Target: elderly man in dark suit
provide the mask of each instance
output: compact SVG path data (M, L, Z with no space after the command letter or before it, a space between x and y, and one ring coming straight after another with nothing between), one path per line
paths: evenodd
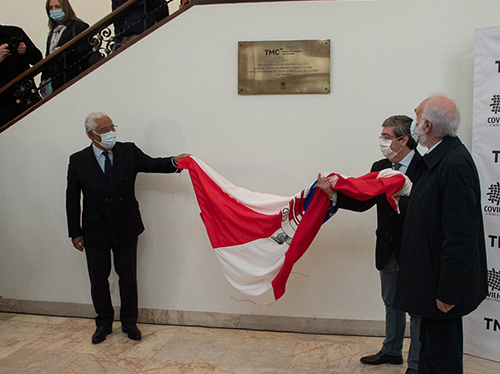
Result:
M121 303L120 317L123 332L132 340L141 340L141 331L137 328L138 306L136 270L136 259L138 236L144 229L135 195L135 182L138 172L157 173L176 173L178 161L190 154L181 154L175 157L153 158L145 154L133 143L116 142L116 127L109 116L103 113L93 113L87 116L85 123L86 133L92 142L90 146L70 156L67 178L66 205L69 234L74 247L80 251L85 251L90 279L92 299L97 314L96 321L97 328L92 337L92 344L102 343L112 331L114 312L110 295L108 279L111 269L111 251L112 249L115 269L119 277L119 283ZM81 214L80 198L83 192L83 214Z
M413 133L420 144L429 149L423 157L422 173L409 198L403 232L400 260L400 271L395 303L397 308L422 317L420 338L422 342L418 373L449 374L463 374L463 336L462 317L477 308L488 293L486 258L479 178L475 164L469 152L456 135L460 120L459 112L453 100L443 96L432 96L422 102L416 109L416 120L413 125Z
M392 364L403 364L402 352L406 323L406 313L393 307L399 271L399 257L404 218L404 212L399 214L392 209L384 193L367 201L359 201L330 189L327 181L322 181L317 185L327 183L326 191L334 202L339 208L361 212L368 210L376 204L377 210L376 251L375 249L376 268L380 271L381 289L382 298L385 306L386 316L385 320L386 334L381 350L377 354L361 357L361 363L369 365ZM412 120L409 116L397 115L388 118L383 122L379 145L385 158L375 162L369 172L376 172L389 168L396 169L408 176L413 183L417 182L420 171L421 154L416 150L417 142L411 137L410 130ZM408 365L407 374L417 373L420 348L419 334L420 326L420 317L410 314L410 327L411 343L408 355Z

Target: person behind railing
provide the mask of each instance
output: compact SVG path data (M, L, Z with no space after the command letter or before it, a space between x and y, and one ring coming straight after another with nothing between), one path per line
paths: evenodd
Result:
M134 40L143 32L154 24L169 16L169 12L168 3L164 0L145 0L145 4L141 4L138 8L132 8L127 12L125 16L121 18L114 23L115 29L115 34L118 40L120 40L122 45L128 44ZM113 11L130 0L112 0L112 9Z
M21 74L30 68L30 65L34 65L42 59L42 53L34 44L25 32L21 28L14 26L8 26L0 25L0 89ZM14 96L12 88L1 94L0 101L0 124L4 124L22 112L26 107L24 101L37 101L41 99L36 92L31 91L36 87L34 81L30 78L22 87L27 89L18 92L18 95Z
M42 60L42 53L33 43L25 32L21 28L13 26L6 26L0 25L0 87L5 85L28 69L33 65Z
M49 33L46 45L46 57L58 50L59 48L82 32L89 28L88 24L77 17L68 0L47 0L45 8L48 18ZM41 91L43 96L46 97L54 90L62 86L86 69L88 65L89 54L91 49L90 43L83 42L72 48L66 53L64 58L54 63L51 67L42 73Z

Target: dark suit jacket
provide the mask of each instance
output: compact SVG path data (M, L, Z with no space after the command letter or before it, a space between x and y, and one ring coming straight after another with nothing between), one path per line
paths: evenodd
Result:
M75 77L87 68L92 47L88 41L83 41L66 53L66 65L68 69L64 69L62 61L57 61L50 69L43 72L42 75L42 80L47 80L48 78L52 78L52 89L54 90L60 87ZM76 20L71 20L66 23L67 28L63 32L56 47L61 47L82 32L89 28L88 24L82 21ZM50 32L47 39L46 46L46 58L49 54L50 44L52 36L52 32Z
M111 182L108 181L97 161L93 151L92 145L70 156L67 178L66 205L69 236L73 238L83 235L85 245L97 247L111 247L129 242L143 232L144 228L135 194L135 182L138 172L157 173L171 173L177 171L170 158L152 158L144 153L133 143L123 143L117 142L113 149L113 176ZM83 214L82 216L80 203L81 193L83 193Z
M154 25L155 22L159 22L169 15L168 3L164 0L145 0L145 10L143 3L137 8L130 8L128 12L114 23L115 29L115 34L119 37L125 37L133 35L139 35L147 29ZM112 10L114 11L129 0L112 0Z
M11 55L6 57L0 65L0 88L7 84L12 80L30 68L30 65L34 65L42 59L42 54L36 47L26 34L21 28L13 26L6 26L0 25L0 45L11 43L13 38L17 38L16 43L20 43L19 39L26 44L27 49L25 55L19 55L16 48ZM0 95L0 125L4 124L23 112L29 104L27 104L28 100L33 104L37 102L42 98L36 93L31 91L37 87L33 79L23 81L24 91L21 92L12 88L6 91ZM17 91L17 95L13 94Z
M410 195L403 232L397 292L395 302L396 308L427 318L437 319L446 318L456 318L467 314L474 310L486 296L488 291L486 257L479 177L473 159L458 137L446 137L434 150L423 157L422 173L419 181ZM436 305L436 299L456 307L447 313L441 312Z
M387 201L385 194L381 194L374 198L366 201L360 201L339 193L337 200L337 205L339 208L361 212L369 209L377 203L377 212L376 249L375 253L376 267L379 270L383 269L391 257L393 252L399 262L399 257L404 219L404 212L401 208L402 214L397 214ZM420 168L421 156L416 149L415 153L406 172L406 174L414 184L417 182ZM385 158L374 163L371 168L370 172L377 172L392 167L392 162Z
M42 54L33 43L25 32L21 28L13 26L6 26L0 25L0 45L9 44L13 38L19 39L26 44L27 49L25 55L20 55L17 53L17 49L13 51L11 56L6 57L4 61L0 65L0 88L30 68L30 65L34 65L42 59ZM18 44L21 43L17 39Z

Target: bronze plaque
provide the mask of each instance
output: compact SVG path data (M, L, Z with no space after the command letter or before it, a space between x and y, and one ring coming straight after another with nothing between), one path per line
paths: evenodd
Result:
M275 94L326 94L330 92L330 40L276 41L238 42L238 93L242 95Z

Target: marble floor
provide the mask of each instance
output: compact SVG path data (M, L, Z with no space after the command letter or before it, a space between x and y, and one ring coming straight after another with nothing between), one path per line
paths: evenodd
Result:
M92 374L110 373L123 374L134 373L227 374L340 373L372 373L405 374L406 365L384 365L372 368L359 363L360 356L377 352L382 342L382 338L269 332L144 324L139 326L143 333L143 339L139 342L131 341L122 333L120 324L115 322L113 333L100 345L92 345L90 339L94 329L94 321L89 319L68 318L0 313L0 373L67 374L85 373ZM466 355L464 359L465 373L474 374L491 374L500 372L500 363ZM409 349L407 340L405 350Z

